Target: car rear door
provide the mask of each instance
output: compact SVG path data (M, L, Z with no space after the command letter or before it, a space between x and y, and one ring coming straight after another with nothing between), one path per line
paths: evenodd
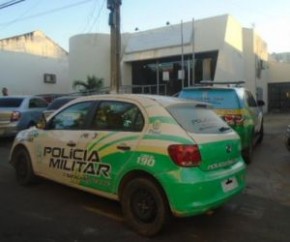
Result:
M129 168L127 165L135 150L142 136L142 132L144 125L144 118L138 106L131 102L117 101L107 101L101 101L95 110L91 118L90 126L83 133L79 140L78 148L82 150L87 150L90 157L88 160L88 168L83 171L79 180L80 187L112 193L114 189L116 181L124 170Z
M254 126L255 134L258 134L261 128L262 122L262 112L258 106L256 101L251 93L252 92L250 92L246 90L245 93L245 101L251 116L251 118L253 121Z

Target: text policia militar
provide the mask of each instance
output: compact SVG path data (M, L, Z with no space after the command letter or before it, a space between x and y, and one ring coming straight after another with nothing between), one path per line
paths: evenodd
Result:
M72 148L68 149L56 147L44 147L43 154L44 157L49 157L49 167L62 170L82 173L90 175L101 176L108 178L110 178L111 168L109 164L102 163L100 159L97 151L95 150L90 151L82 149L74 149Z

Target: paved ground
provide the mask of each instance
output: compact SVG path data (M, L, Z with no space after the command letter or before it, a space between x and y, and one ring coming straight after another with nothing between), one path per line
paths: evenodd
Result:
M247 167L247 187L243 193L236 197L220 209L212 214L183 219L176 219L157 237L149 239L140 237L128 228L123 220L119 204L108 200L62 186L52 182L44 181L34 186L28 188L19 186L16 182L12 168L7 164L8 154L11 145L11 141L0 139L0 242L63 242L112 241L159 241L232 242L261 242L290 242L290 154L283 145L283 136L287 124L290 123L290 115L275 115L266 115L265 122L265 140L255 150L253 163Z

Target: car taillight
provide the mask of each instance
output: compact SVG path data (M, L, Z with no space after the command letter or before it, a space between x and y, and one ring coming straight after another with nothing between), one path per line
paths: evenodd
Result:
M12 122L19 121L21 116L21 113L16 111L13 111L11 115L10 120Z
M195 167L199 166L201 161L201 157L199 149L197 145L189 145L173 144L175 145L170 145L168 148L168 152L171 158L177 165L185 167Z
M226 115L224 115L223 118L229 125L243 125L244 121L244 119L242 115L228 114Z

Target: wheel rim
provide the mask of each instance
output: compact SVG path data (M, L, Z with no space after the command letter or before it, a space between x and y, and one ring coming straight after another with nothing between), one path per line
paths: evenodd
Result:
M131 206L134 215L137 219L143 222L148 223L152 222L156 218L157 212L157 205L152 193L144 189L142 190L137 190L134 194L132 200Z

